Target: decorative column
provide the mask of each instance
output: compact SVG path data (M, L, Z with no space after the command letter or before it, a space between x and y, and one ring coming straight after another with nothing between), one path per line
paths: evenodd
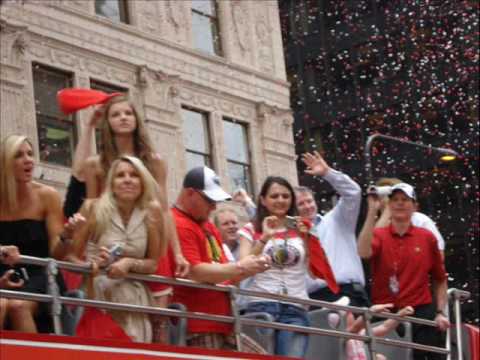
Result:
M272 175L280 175L285 177L294 185L298 183L295 161L296 157L293 139L293 117L290 109L281 109L275 106L268 105L264 102L257 103L257 118L262 130L263 137L259 144L263 144L264 166L263 168L265 176Z
M182 122L180 110L180 104L178 100L180 77L167 74L160 70L155 70L143 65L138 68L137 75L137 87L142 96L144 108L144 117L149 130L149 134L156 151L167 161L169 177L168 180L168 190L170 202L174 199L181 184L181 179L177 178L179 163L178 159L182 158L182 139L181 126Z
M0 117L2 121L0 123L0 138L3 138L10 134L15 133L31 136L28 129L32 129L27 122L27 111L30 107L25 104L28 98L25 93L27 60L25 56L29 42L27 31L27 27L15 25L11 24L4 20L0 20L0 83Z

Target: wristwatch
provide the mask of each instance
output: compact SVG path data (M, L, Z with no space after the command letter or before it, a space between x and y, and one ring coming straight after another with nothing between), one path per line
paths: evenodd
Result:
M437 309L436 312L437 315L440 314L446 317L446 315L444 311L442 310Z

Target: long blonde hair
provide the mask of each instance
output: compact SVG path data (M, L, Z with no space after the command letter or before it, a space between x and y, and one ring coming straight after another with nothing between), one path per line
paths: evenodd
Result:
M101 134L100 161L104 173L107 174L114 160L118 158L120 155L114 140L115 135L108 120L108 115L111 107L115 104L127 102L131 108L136 120L136 127L133 134L134 152L135 156L141 159L147 168L153 174L152 163L153 146L147 132L145 124L143 120L140 116L134 105L129 99L127 95L120 95L111 98L104 106L103 118L101 122L100 130Z
M105 231L109 225L114 211L117 206L117 202L113 192L113 181L117 167L122 162L126 162L132 165L140 176L142 183L142 193L136 204L141 209L145 209L152 200L156 200L158 198L159 190L157 183L150 172L138 157L124 155L114 161L107 175L105 191L96 202L94 211L93 213L95 221L94 240L98 240L99 238Z
M9 214L18 209L17 196L17 184L13 173L14 169L14 163L15 157L21 145L26 142L33 148L31 142L27 136L11 134L2 140L0 147L0 214L4 215Z

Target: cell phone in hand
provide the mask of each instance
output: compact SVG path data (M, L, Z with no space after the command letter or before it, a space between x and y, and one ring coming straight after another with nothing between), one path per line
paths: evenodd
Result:
M122 245L118 244L114 244L109 250L109 257L107 266L111 265L114 262L121 256L123 252L123 248Z
M20 267L22 268L17 269L10 275L9 280L12 282L19 283L22 279L25 283L26 282L29 280L29 276L27 271L24 267Z
M285 225L287 228L292 229L297 229L297 221L295 217L290 216L286 216Z

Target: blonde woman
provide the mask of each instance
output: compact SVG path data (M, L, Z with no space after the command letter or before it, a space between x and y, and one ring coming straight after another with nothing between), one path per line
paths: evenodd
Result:
M94 269L106 267L106 274L93 277L93 290L95 299L143 306L152 305L150 292L142 282L124 279L129 272L151 274L156 271L158 258L166 253L167 240L159 236L164 225L161 207L157 199L158 185L141 160L135 157L124 155L112 163L105 182L106 188L100 198L85 203L80 212L86 219L85 224L76 231L74 238L75 254L77 258L81 257L86 249L87 261L91 263ZM152 342L152 328L147 314L118 311L110 311L111 315L134 341L143 342Z
M190 266L183 256L179 245L174 224L169 209L167 193L167 163L159 154L155 152L143 121L133 103L124 95L119 95L111 98L102 109L103 117L100 121L101 142L99 155L89 157L86 161L86 176L87 198L96 198L101 194L105 185L105 177L113 161L121 155L132 155L141 159L158 184L159 188L159 198L166 220L165 236L171 241L172 249L175 255L176 271L176 276L186 276Z
M60 236L63 230L63 217L60 196L56 190L49 186L33 181L33 172L35 164L33 148L31 143L26 136L16 135L10 135L3 140L0 146L0 247L16 246L21 254L43 258L51 257L62 258L64 254L65 248ZM0 303L0 330L6 325L13 330L27 332L50 332L52 328L47 303L39 303L32 301L1 298ZM0 271L1 287L5 289L47 294L47 279L43 267L28 265L17 265L0 263Z
M133 103L123 94L112 98L106 102L102 110L103 114L100 121L101 143L99 155L90 157L86 161L86 178L87 198L97 198L101 193L105 185L105 177L113 161L120 155L132 155L140 158L158 183L159 189L159 199L165 219L165 227L161 237L169 240L171 247L169 255L160 259L156 274L164 276L175 276L184 277L188 274L190 265L183 256L178 240L176 229L169 208L167 196L167 163L159 154L155 153L144 123ZM150 283L150 287L154 295L156 306L167 307L174 289L171 286L159 283ZM166 318L157 316L154 321L156 330L155 337L155 342L166 342ZM173 270L169 263L173 263Z

